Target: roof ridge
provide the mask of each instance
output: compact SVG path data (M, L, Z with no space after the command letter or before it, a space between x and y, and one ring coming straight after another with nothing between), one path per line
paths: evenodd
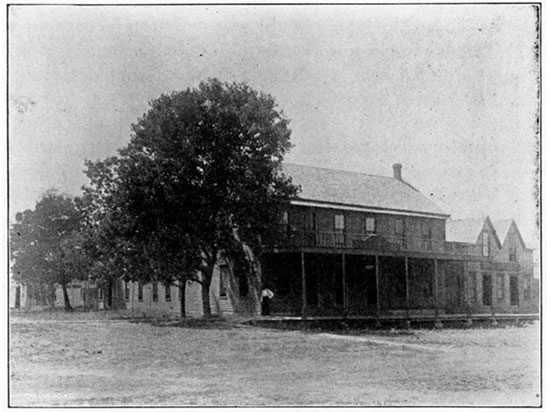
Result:
M313 166L305 165L294 163L283 162L283 168L285 164L286 165L294 166L303 167L314 169L318 169L332 171L352 174L368 176L384 178L392 180L398 180L390 176L386 176L367 173L361 172L350 171L348 170L336 169L325 167ZM404 183L408 184L407 182L403 181Z
M477 218L471 218L453 219L449 219L448 222L456 222L473 221L471 222L478 221L483 221L487 218L485 217L481 217Z

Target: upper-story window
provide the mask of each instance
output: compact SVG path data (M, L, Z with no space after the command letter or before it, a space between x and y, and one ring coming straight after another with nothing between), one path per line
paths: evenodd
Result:
M509 261L512 262L517 262L517 250L515 246L511 246L509 250Z
M427 223L426 221L422 222L422 237L426 239L431 239L432 237L432 228L428 221Z
M405 231L405 227L404 220L400 218L397 218L395 221L395 235L399 237L404 237Z
M309 231L314 231L314 233L317 229L317 217L316 212L311 212L305 216L306 218L306 229Z
M372 234L376 232L376 222L374 217L366 217L365 220L365 229L367 234Z
M284 210L281 217L281 224L284 225L288 225L289 221L289 216L288 211Z
M483 232L482 235L482 252L483 256L489 256L489 233L487 232Z
M429 222L423 221L421 226L422 236L422 241L423 249L427 251L428 250L432 250L432 230L431 226Z
M334 225L335 231L343 232L345 228L345 219L343 214L339 214L334 216Z
M152 300L155 302L159 301L158 300L158 285L157 281L153 281L152 284Z
M165 284L165 300L166 302L170 302L171 300L171 285L169 284Z

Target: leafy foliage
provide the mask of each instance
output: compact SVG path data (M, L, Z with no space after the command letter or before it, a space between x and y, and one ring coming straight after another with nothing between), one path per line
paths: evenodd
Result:
M91 181L84 198L91 222L106 249L127 261L129 275L135 280L160 280L164 282L191 279L202 284L204 314L210 316L209 291L213 269L221 251L228 253L240 250L243 241L258 251L265 246L279 221L280 209L285 200L296 193L297 189L281 172L280 165L284 155L291 148L288 121L278 110L272 97L255 91L243 84L224 84L215 79L201 84L197 88L162 96L150 103L151 109L133 125L133 135L129 144L119 152L119 156L100 162L87 162L87 174ZM200 278L196 276L198 269L203 274Z
M10 252L13 265L14 280L30 285L35 290L46 288L52 288L55 283L61 285L65 291L66 285L74 279L86 278L88 274L88 264L86 255L82 249L82 238L80 232L82 217L73 200L50 190L36 205L35 209L16 214L16 221L10 229L11 248ZM70 309L70 302L65 298L66 309Z

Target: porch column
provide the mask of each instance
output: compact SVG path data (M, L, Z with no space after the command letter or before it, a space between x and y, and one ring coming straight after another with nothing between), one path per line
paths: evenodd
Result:
M438 280L438 268L437 259L434 259L434 268L433 293L435 303L436 317L439 313L439 301Z
M345 253L343 253L342 256L342 274L343 302L343 306L344 310L346 310L348 305L347 304L346 282L345 260Z
M408 261L408 257L405 257L405 269L406 291L406 308L407 312L408 312L410 304L409 299L409 278Z
M302 288L302 318L305 319L306 317L307 300L306 289L306 282L305 263L304 252L301 252L301 266Z
M376 294L376 308L377 318L380 314L380 297L379 284L380 286L379 277L379 262L378 255L375 255L375 274Z

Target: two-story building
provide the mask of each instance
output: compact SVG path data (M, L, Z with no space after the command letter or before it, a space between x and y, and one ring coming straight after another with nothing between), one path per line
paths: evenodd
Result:
M211 310L214 315L258 315L260 310L259 296L262 283L276 293L272 303L272 314L319 316L368 316L420 312L424 314L538 312L536 283L533 279L532 251L527 248L514 220L492 223L489 217L481 219L453 220L432 201L403 179L401 164L393 165L393 177L379 176L288 164L284 164L283 171L301 190L297 198L291 199L282 215L276 246L262 254L252 274L244 276L227 261L221 260L215 270L210 291ZM153 283L146 284L128 283L123 286L127 308L136 313L178 315L181 296L178 286ZM185 290L186 312L187 316L200 316L202 312L201 289L199 284L190 281Z
M506 238L506 253L490 220L447 222L450 216L403 179L400 164L393 165L393 178L286 164L284 170L302 190L298 198L292 200L282 217L281 237L278 247L263 258L264 279L277 296L273 303L275 313L299 315L368 315L418 310L450 313L499 311L504 312L534 310L534 306L525 291L529 281L529 253L522 241L516 242L515 237ZM508 261L514 249L517 261ZM515 233L520 234L514 222Z

